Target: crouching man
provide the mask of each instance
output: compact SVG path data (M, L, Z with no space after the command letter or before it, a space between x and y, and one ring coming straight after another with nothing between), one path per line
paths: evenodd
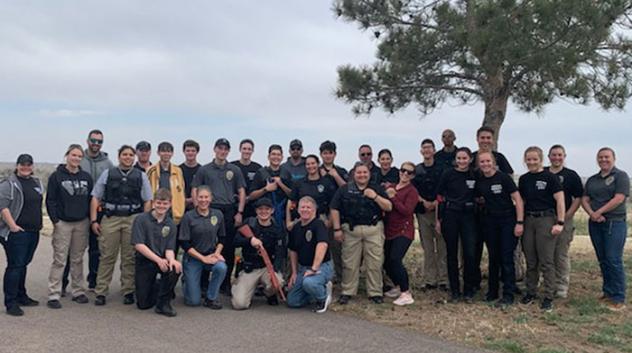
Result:
M132 228L132 244L136 250L135 267L135 284L137 307L142 310L148 309L155 306L155 312L170 317L176 316L176 311L170 306L171 296L182 269L181 265L175 258L174 253L177 231L175 223L168 215L171 204L171 191L162 188L155 191L152 210L138 216L134 221ZM156 282L156 277L160 273L160 281Z
M271 278L270 272L267 268L263 258L259 253L259 249L263 246L270 259L270 263L275 263L276 258L285 254L285 242L286 234L283 228L272 217L274 210L272 201L266 197L258 199L255 204L256 216L249 218L244 222L252 231L251 237L240 230L240 234L236 237L235 242L236 247L242 247L243 270L239 274L237 282L232 286L232 305L234 309L241 310L249 307L256 288L261 283L264 287L263 291L269 305L278 305L277 291ZM284 285L283 277L278 269L274 269L274 274L280 287Z
M290 291L288 295L288 307L299 308L314 302L313 312L324 313L331 301L332 291L333 266L328 249L328 231L323 221L316 217L317 203L311 196L305 196L300 199L298 206L300 221L292 229L289 239L291 274L288 284Z

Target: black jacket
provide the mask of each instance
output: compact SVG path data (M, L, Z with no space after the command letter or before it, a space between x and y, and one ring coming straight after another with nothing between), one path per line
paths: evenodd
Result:
M57 169L49 178L46 199L46 206L48 214L52 222L56 223L60 220L68 222L73 222L82 220L89 217L91 193L93 188L93 181L91 175L80 169L77 173L73 174L69 172L65 165L61 163Z

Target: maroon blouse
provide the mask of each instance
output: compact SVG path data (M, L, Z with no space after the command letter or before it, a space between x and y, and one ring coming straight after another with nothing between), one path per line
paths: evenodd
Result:
M414 224L414 213L419 197L417 190L412 184L412 183L397 191L396 196L390 199L393 205L392 211L387 213L385 217L385 238L388 240L393 239L399 236L405 236L414 241L414 233L415 229Z

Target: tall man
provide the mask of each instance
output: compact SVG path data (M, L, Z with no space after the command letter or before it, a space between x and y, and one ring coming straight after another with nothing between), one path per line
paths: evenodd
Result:
M186 140L183 144L182 150L186 160L181 164L179 166L182 171L185 187L185 197L186 209L189 210L194 207L191 195L193 177L197 172L201 166L197 160L197 156L200 150L200 144L193 140Z
M230 151L230 144L228 140L224 138L220 138L215 142L214 149L215 156L212 162L200 168L196 174L193 183L192 196L195 201L196 197L196 188L201 185L206 185L210 187L213 197L213 201L211 207L222 212L225 223L226 236L222 254L226 261L227 269L227 274L221 287L223 292L230 295L231 291L231 275L234 265L235 258L234 247L235 227L241 225L246 201L245 181L241 171L238 167L227 162L227 157Z
M250 139L243 139L240 143L239 147L240 155L240 159L232 162L231 163L237 166L241 170L245 180L246 186L246 194L249 195L252 190L252 185L257 171L262 167L259 163L252 161L252 155L254 151L254 142ZM244 217L253 217L255 214L253 204L247 200L246 206L244 212Z
M434 159L437 164L443 168L450 168L454 166L455 162L456 153L457 147L454 143L456 139L454 131L450 129L447 129L442 132L442 141L444 145L443 148L435 153Z
M102 131L96 129L89 132L87 140L87 148L84 153L84 157L80 163L81 169L91 175L94 184L104 171L113 167L113 163L110 160L106 152L100 151L104 142L104 137ZM96 286L97 272L99 265L99 257L100 255L97 235L91 228L89 236L88 257L88 264L89 272L87 278L88 286L89 290L93 290ZM100 210L97 214L97 219L100 223L103 214ZM67 284L67 273L65 270L64 277L64 289Z
M424 161L416 166L416 174L413 184L416 188L419 194L419 203L416 209L416 213L419 229L422 247L424 251L424 266L423 271L424 287L425 291L439 287L443 290L447 290L447 260L446 245L442 235L436 232L435 223L435 208L437 207L436 194L437 186L442 173L446 169L446 164L438 161L434 158L436 155L434 142L430 139L424 139L421 144L421 148L420 152ZM448 168L452 168L451 164Z
M303 146L301 140L295 139L290 142L290 156L286 162L281 165L281 170L284 178L289 179L293 182L297 181L305 177L307 173L305 169L305 159L302 155L303 153Z

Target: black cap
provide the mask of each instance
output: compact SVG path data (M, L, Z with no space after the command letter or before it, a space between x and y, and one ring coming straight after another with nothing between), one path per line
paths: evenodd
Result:
M22 154L18 156L16 164L23 165L32 165L33 163L33 157L29 154Z
M294 148L295 147L303 148L303 146L302 142L298 139L295 139L290 142L290 149Z
M266 207L273 208L273 204L271 200L269 198L265 197L259 199L255 202L254 207L257 208L264 206Z
M230 149L230 142L225 138L220 138L216 140L214 147L222 146L222 145Z
M145 141L141 141L136 144L136 150L147 151L151 150L151 145L149 142Z
M335 143L329 140L325 140L327 141L322 142L319 149L321 151L319 152L327 151L331 151L335 153L337 147Z

